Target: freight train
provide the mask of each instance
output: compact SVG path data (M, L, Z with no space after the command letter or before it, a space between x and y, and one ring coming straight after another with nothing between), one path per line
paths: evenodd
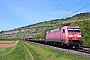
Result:
M82 37L79 26L63 26L63 27L52 30L46 32L46 36L44 40L35 40L31 39L30 41L39 42L48 44L52 45L56 45L60 46L74 48L72 47L77 48L81 45L82 45Z

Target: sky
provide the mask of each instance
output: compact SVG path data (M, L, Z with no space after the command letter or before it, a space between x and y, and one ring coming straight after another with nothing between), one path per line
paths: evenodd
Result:
M90 12L90 0L0 0L0 31L12 30L12 29L21 27L37 23L51 20L64 18L72 16L76 14L77 14L85 12ZM73 13L74 12L76 13Z

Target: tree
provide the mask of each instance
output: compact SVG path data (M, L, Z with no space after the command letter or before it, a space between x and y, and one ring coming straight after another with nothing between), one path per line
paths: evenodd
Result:
M44 32L44 38L45 40L46 32L52 30L52 27L47 28Z

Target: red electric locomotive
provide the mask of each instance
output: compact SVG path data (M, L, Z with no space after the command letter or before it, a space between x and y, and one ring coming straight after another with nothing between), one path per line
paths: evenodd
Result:
M45 41L48 43L53 44L55 44L58 45L56 44L60 45L72 47L78 48L80 44L81 46L82 44L82 36L80 31L79 26L64 26L61 28L55 29L47 32L46 34Z

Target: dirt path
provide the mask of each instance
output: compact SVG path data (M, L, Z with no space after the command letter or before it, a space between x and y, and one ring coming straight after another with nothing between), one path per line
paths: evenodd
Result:
M7 48L12 47L17 45L18 44L14 43L16 41L0 41L0 48Z
M25 43L22 43L28 52L32 59L33 60L34 60L34 58L31 53L30 53L28 49L24 44Z
M18 45L14 43L10 44L0 44L0 48L7 48L12 47Z

